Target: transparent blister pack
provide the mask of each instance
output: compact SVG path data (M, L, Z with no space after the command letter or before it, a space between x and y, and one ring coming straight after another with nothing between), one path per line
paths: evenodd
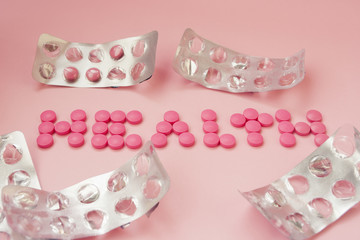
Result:
M100 235L119 227L124 227L141 216L149 214L157 207L160 200L168 190L170 182L168 175L159 160L151 143L147 142L137 155L117 170L88 179L77 184L57 192L48 192L32 188L19 186L8 186L3 188L2 195L4 210L8 218L9 225L16 231L30 238L71 239Z
M352 126L347 125L340 128L324 143L287 174L269 185L242 194L251 203L279 230L286 236L292 239L298 240L308 238L318 233L339 218L360 201L360 136L358 131Z
M305 49L287 58L277 58L257 57L251 56L236 52L207 40L198 35L192 29L186 29L179 44L173 63L173 67L175 71L185 78L200 84L208 88L213 89L236 93L247 92L259 92L282 89L287 89L293 87L301 82L304 78L305 73L304 68Z
M28 187L36 188L40 188L40 185L37 176L25 139L24 135L18 131L14 132L0 136L0 190L7 185L21 186ZM8 226L5 211L3 208L2 200L0 198L0 240L7 240L14 239L13 236L12 229Z
M38 41L35 60L33 66L32 75L34 79L44 84L74 87L123 87L138 84L150 78L154 71L156 50L158 35L157 31L154 31L141 36L127 38L101 44L92 44L69 42L47 34L42 34Z

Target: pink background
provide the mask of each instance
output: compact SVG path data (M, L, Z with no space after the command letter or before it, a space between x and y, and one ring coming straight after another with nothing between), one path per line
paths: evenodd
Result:
M359 127L360 113L357 107L359 84L360 1L316 1L258 0L252 1L226 0L209 2L189 0L177 1L39 1L28 1L0 1L0 71L1 75L0 98L1 115L0 120L0 135L17 130L24 132L43 188L47 190L59 190L92 176L113 170L133 156L137 152L126 148L119 151L109 149L95 150L89 142L92 135L90 131L85 135L87 143L80 149L69 148L66 137L55 136L55 145L48 150L39 149L36 144L37 130L40 112L47 109L55 109L59 120L70 120L70 111L82 107L88 114L88 129L94 122L94 115L97 110L104 109L111 111L118 109L126 111L137 109L144 114L144 122L138 126L127 126L128 133L137 133L147 140L154 133L156 123L161 120L164 112L171 109L178 111L182 120L187 121L198 142L194 147L187 149L180 146L175 135L171 135L167 147L157 151L171 178L172 184L170 190L150 219L144 217L133 223L125 230L117 229L97 239L228 239L285 239L269 222L238 193L265 185L285 174L315 149L312 136L304 137L297 136L297 146L289 149L279 146L277 125L262 130L265 141L264 146L256 149L247 145L245 129L234 129L229 122L230 115L250 107L273 114L279 108L286 108L292 113L293 122L304 121L306 111L313 108L322 111L329 135L346 122ZM155 71L151 80L134 87L114 89L81 89L47 86L32 80L31 73L37 40L41 33L48 33L70 41L79 42L100 43L143 34L153 30L159 31L159 38ZM208 39L237 51L257 56L286 57L302 48L306 49L306 77L301 84L290 90L250 94L232 94L209 90L183 79L172 70L171 63L181 36L187 27L193 28L195 32ZM237 146L229 151L223 148L209 149L202 142L202 123L199 113L206 108L217 110L220 133L231 133L236 136ZM354 208L336 223L318 235L315 239L357 239L360 208Z

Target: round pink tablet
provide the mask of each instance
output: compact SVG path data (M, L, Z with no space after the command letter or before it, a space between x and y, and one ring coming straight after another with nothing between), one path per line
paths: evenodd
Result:
M124 55L124 51L122 47L120 45L116 45L111 48L109 53L112 59L116 60L120 60Z
M280 139L279 139L282 146L287 147L291 147L295 146L296 142L296 138L295 138L294 134L285 132L280 135Z
M92 132L95 134L102 134L104 135L108 133L108 127L107 123L103 122L96 122L92 127Z
M71 124L71 131L75 133L79 133L84 134L86 133L87 129L86 123L82 121L76 121Z
M71 127L70 123L66 121L60 121L55 124L55 132L60 135L65 135L69 133L70 133Z
M159 122L156 126L156 131L159 133L166 134L164 135L169 135L172 131L173 126L168 122L164 121Z
M219 145L220 141L220 137L215 133L206 133L203 138L203 141L206 146L211 147L217 147Z
M108 145L111 149L116 150L120 149L124 147L124 140L122 136L118 135L113 135L109 137L108 141Z
M56 114L54 111L50 110L46 110L41 113L40 118L42 122L53 122L53 124L56 120L57 119Z
M80 109L79 109L72 111L70 115L71 120L74 121L86 121L87 116L86 115L85 111Z
M126 116L127 121L131 124L138 124L142 122L143 118L141 112L136 110L131 110L133 111L128 112Z
M108 123L110 120L110 113L108 111L104 110L100 110L96 112L95 117L96 122L103 122Z
M267 113L261 113L260 115L259 113L258 120L261 125L261 126L265 127L269 127L273 125L274 120L273 116Z
M186 147L190 147L194 145L195 141L195 139L194 135L188 132L185 132L179 135L179 142L182 146Z
M182 133L187 132L189 131L189 127L188 124L182 121L178 121L173 124L173 132L178 135L180 135Z
M71 133L70 134L68 137L68 144L72 147L76 148L81 146L84 145L84 138L83 134L75 132Z
M310 126L311 130L312 133L316 135L317 134L322 134L326 133L326 126L321 122L312 122Z
M164 113L164 120L172 124L173 124L178 121L179 121L179 114L175 111L168 111Z
M305 136L309 135L311 130L309 125L307 123L303 122L297 122L294 127L295 128L295 132L299 135L301 136Z
M243 127L245 125L246 121L246 119L243 114L237 113L233 114L232 114L230 118L230 122L232 126L237 127Z
M141 147L142 145L142 140L140 136L136 134L132 134L127 136L125 142L126 142L126 146L131 149L136 149Z
M77 80L79 76L79 74L78 70L74 67L66 67L63 71L64 78L68 81L71 82L73 82Z
M167 144L167 138L165 134L159 133L155 133L153 136L152 134L151 141L156 148L161 148L166 146Z
M276 111L275 116L275 117L278 122L285 121L290 121L291 119L291 114L286 110L284 109L280 109Z
M89 81L94 82L96 82L100 80L101 78L101 71L97 68L91 68L86 71L86 77Z
M306 117L309 122L317 122L322 121L322 115L319 111L315 110L310 110L306 113Z
M205 121L203 124L203 131L206 133L217 133L219 129L218 124L214 121Z
M256 120L258 117L258 111L252 108L248 108L246 109L245 109L243 113L244 117L248 120Z
M232 148L236 145L236 141L235 137L231 134L222 134L220 137L220 145L225 148Z
M281 121L278 125L278 129L280 133L293 133L294 131L294 127L292 123L288 121Z
M118 110L111 112L110 118L113 123L125 123L126 119L126 115L123 111L119 110Z
M204 110L203 110L201 114L201 118L204 122L207 121L215 121L217 120L217 116L216 112L210 109L206 109Z
M254 120L250 120L246 122L245 127L246 131L249 133L258 132L258 134L261 130L261 125L258 121Z
M259 133L249 133L247 137L247 141L250 146L257 147L261 146L263 143L263 136Z
M321 145L330 137L326 134L320 134L322 133L315 135L314 140L315 145L319 147Z
M53 134L54 132L54 128L55 128L53 123L51 122L43 122L39 125L38 129L40 134L45 134L45 133L49 134Z
M52 135L48 134L40 134L37 139L37 143L40 148L48 148L52 146L54 142L53 139Z
M101 149L106 147L107 145L107 137L105 135L101 134L97 134L93 136L91 140L92 146L97 149Z
M113 135L124 135L126 133L126 129L124 124L122 123L113 123L109 128L109 132Z

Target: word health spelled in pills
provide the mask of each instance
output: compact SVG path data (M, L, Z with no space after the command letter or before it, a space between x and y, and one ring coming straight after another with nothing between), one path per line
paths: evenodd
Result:
M276 121L279 137L279 143L287 148L296 146L296 136L308 136L311 132L314 137L314 145L319 146L327 140L326 127L322 120L322 114L316 110L311 110L306 113L303 121L293 123L291 113L284 109L277 110L274 115L264 112L259 112L253 108L247 108L240 112L231 114L229 121L234 128L243 131L247 134L246 142L253 147L261 147L264 143L264 139L262 135L263 128L271 128ZM132 110L126 113L121 110L117 110L110 112L106 110L100 110L95 113L93 120L95 120L90 129L92 135L90 143L96 149L100 149L108 147L115 150L119 150L125 147L132 149L137 149L141 147L143 142L141 135L127 131L126 125L130 124L135 126L143 123L143 114L138 110ZM76 148L83 146L85 143L84 135L88 132L88 127L86 123L88 117L85 111L81 109L77 109L70 113L70 121L62 120L58 121L55 111L51 110L46 110L40 114L40 118L41 122L38 127L39 135L37 139L37 143L40 148L46 148L51 147L54 143L54 134L61 136L67 135L69 146ZM150 138L153 144L157 148L162 148L168 145L168 137L172 134L177 136L179 144L184 147L190 147L194 145L196 141L196 137L190 132L191 127L186 121L182 120L179 113L173 110L166 111L159 122L155 124L155 132ZM203 144L210 148L214 148L218 146L225 148L234 148L237 144L236 133L221 133L221 126L217 123L218 118L217 113L211 109L205 109L200 114L200 118L202 122L203 140Z

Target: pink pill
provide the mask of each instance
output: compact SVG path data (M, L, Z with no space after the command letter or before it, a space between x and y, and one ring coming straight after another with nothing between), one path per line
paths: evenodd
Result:
M99 149L105 148L107 145L107 137L105 135L101 134L97 134L93 136L91 140L91 143L94 148Z
M95 117L96 122L103 122L108 123L110 120L110 113L108 111L104 110L100 110L96 112Z
M142 113L136 110L131 110L133 111L128 112L126 116L127 121L131 124L138 124L142 122L143 118Z
M258 120L261 125L261 126L265 127L269 127L273 125L274 120L273 116L267 113L261 113L260 115L259 113Z
M54 111L50 110L46 110L41 113L40 118L42 122L53 122L53 124L56 120L57 119L56 114Z
M185 132L179 135L179 142L182 146L186 147L190 147L194 145L195 141L195 139L194 135L188 132Z
M239 128L239 127L243 127L245 125L246 121L246 119L243 114L237 113L233 114L232 114L230 118L230 122L232 126Z
M175 111L168 111L164 113L164 120L172 124L173 124L178 121L179 121L179 114Z
M111 149L116 150L120 149L124 147L124 140L122 136L118 135L113 135L109 137L108 141L108 145Z
M310 110L306 113L306 117L309 122L318 122L322 121L322 115L319 111L315 110Z
M55 124L55 132L60 135L65 135L69 133L70 133L71 127L70 123L66 121L60 121Z
M216 112L210 109L206 109L204 110L203 110L201 114L201 118L204 122L207 121L215 121L217 120L217 116Z
M142 145L142 140L140 136L136 134L132 134L127 136L125 142L126 142L126 146L131 149L136 149L141 147Z
M94 82L96 82L100 80L101 78L101 71L99 69L95 68L91 68L86 71L86 77L89 81Z
M74 67L66 67L63 71L64 78L68 81L71 82L73 82L77 80L79 76L79 74L78 70Z
M203 131L206 133L217 133L219 129L218 124L214 121L205 121L203 124Z
M85 111L80 109L79 109L72 111L70 115L71 120L74 121L86 121L87 116L86 115Z
M310 126L311 130L312 133L316 135L317 134L322 134L326 133L326 126L321 122L312 122Z
M151 141L156 148L161 148L166 146L167 144L167 138L165 134L159 133L155 133L153 136L152 134Z
M214 148L212 147L217 147L220 143L220 137L215 133L206 133L203 138L203 141L206 146L209 147Z
M39 125L38 129L40 134L45 134L45 133L49 134L53 134L54 133L54 129L55 127L53 123L51 122L43 122Z
M126 115L123 111L119 110L118 110L111 112L110 118L113 123L125 123L126 119Z
M294 127L292 123L288 121L281 121L278 126L278 129L280 133L293 133L294 131Z
M113 135L125 135L126 131L125 125L121 123L113 123L109 128L109 132Z
M303 122L297 122L294 127L295 128L295 132L299 135L301 136L305 136L309 135L311 130L309 125L307 123Z
M278 122L285 121L290 121L291 119L291 114L286 110L284 109L280 109L276 111L275 116L275 117Z
M164 135L169 135L172 131L173 126L168 122L164 121L159 122L156 126L156 131L159 133L166 134Z
M235 137L231 134L222 134L220 137L220 145L225 148L232 148L236 145L236 141Z
M245 109L243 113L244 117L248 120L256 120L258 117L258 111L252 108L248 108L246 109Z
M254 147L258 147L262 145L263 143L263 136L259 133L249 133L247 137L247 141L250 146Z
M294 134L285 132L280 135L280 139L279 139L282 146L287 147L291 147L295 146L296 142L296 138L295 138Z
M79 133L84 134L86 133L87 129L86 123L82 121L76 121L71 124L71 131L75 133Z
M111 48L109 53L112 59L116 60L120 60L124 55L124 51L122 47L120 45L116 45Z
M108 132L108 127L107 123L103 122L96 122L92 127L92 132L95 134L101 134L106 135Z
M48 148L52 146L54 142L53 139L52 135L48 134L40 134L37 138L37 145L41 148Z
M189 127L188 124L182 121L178 121L173 124L173 132L178 135L180 135L182 133L187 132L189 131Z
M70 134L68 137L68 144L72 147L76 148L81 146L84 145L84 138L83 134L75 132L71 133Z
M330 137L326 134L317 134L316 136L315 134L314 141L315 145L319 147L321 145Z
M245 127L246 131L249 133L257 132L260 133L261 129L261 125L258 121L254 120L250 120L246 122Z

